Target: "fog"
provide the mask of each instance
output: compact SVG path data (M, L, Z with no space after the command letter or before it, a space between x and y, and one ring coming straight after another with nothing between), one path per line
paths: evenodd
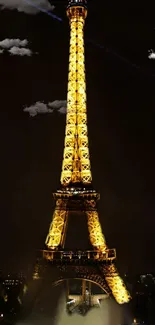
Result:
M107 299L102 302L101 307L102 308L97 308L97 307L89 311L87 315L86 316L82 316L77 314L70 316L67 315L65 309L65 299L62 297L60 298L57 317L54 325L96 325L118 325L122 324L122 314L120 306L118 306L115 302L110 299Z
M66 312L65 289L64 283L55 287L54 288L52 279L54 276L53 270L49 268L45 278L40 281L32 281L28 286L29 290L23 305L23 314L20 315L20 320L15 324L22 325L124 325L131 325L131 320L129 320L129 316L127 311L125 311L126 306L121 306L116 303L113 299L109 298L105 299L101 304L101 307L94 307L84 316L75 313L69 316Z
M66 313L66 308L65 297L64 293L60 293L60 297L57 301L57 307L51 306L51 313L48 309L38 307L38 302L37 304L32 311L25 320L17 322L18 325L80 325L119 325L124 324L123 319L123 315L122 308L116 302L109 298L104 300L101 304L101 308L97 307L92 308L85 317L75 313L70 316ZM131 325L131 322L126 322L127 325ZM49 299L46 303L46 307L49 303Z

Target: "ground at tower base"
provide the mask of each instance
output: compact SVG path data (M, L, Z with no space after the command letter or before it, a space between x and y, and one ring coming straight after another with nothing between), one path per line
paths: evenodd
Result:
M136 324L155 325L155 311L154 307L155 303L155 274L142 274L134 276L129 274L124 274L123 278L126 279L127 286L130 290L132 297L132 301L127 305L121 306L115 303L113 299L107 299L103 301L99 307L92 308L85 318L78 313L73 313L72 316L67 315L66 310L66 303L65 286L62 282L59 286L54 287L51 278L51 274L50 269L46 280L43 285L38 285L35 280L31 281L25 276L21 277L21 276L14 274L8 276L1 273L0 284L0 316L1 315L0 324L38 325L37 324L43 325L47 324L58 325L70 325L75 324L93 325L94 317L98 321L97 325L115 325L115 320L117 325L127 325ZM72 283L72 294L76 293L80 291L80 286L78 282ZM93 293L96 295L102 293L98 288L99 287L92 286ZM6 294L9 287L10 294L6 301ZM25 290L24 287L27 287L27 298L24 294ZM22 303L21 305L18 299L19 295ZM16 283L18 283L18 291L17 288ZM65 320L66 324L62 322Z

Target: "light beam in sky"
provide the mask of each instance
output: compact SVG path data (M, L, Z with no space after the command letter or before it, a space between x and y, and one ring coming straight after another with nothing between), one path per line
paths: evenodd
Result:
M95 42L91 40L87 40L88 43L92 44L92 45L101 49L102 49L106 50L104 51L114 56L118 59L127 64L138 70L144 74L148 76L150 76L155 77L155 74L150 73L150 71L132 62L128 59L115 52L111 50L105 46ZM154 54L152 50L152 53L149 55L153 57L148 57L153 59L155 59L155 52Z
M144 74L148 76L155 77L155 74L150 73L150 71L145 69L138 65L134 63L133 63L128 59L111 50L103 45L102 45L91 40L87 40L87 43L89 43L96 47L100 48L101 49L105 49L106 52L111 54L123 62L131 66L137 70L138 70ZM25 2L31 6L32 6L37 9L43 12L52 17L52 18L61 22L63 22L63 19L54 14L53 14L49 11L40 7L35 4L30 0L22 0ZM153 53L153 54L148 57L151 59L155 59L155 53Z
M62 22L62 19L56 15L51 13L52 12L45 10L47 9L42 8L39 6L33 3L32 1L28 0L22 0L31 6L35 8L44 13L45 13L50 16L54 19L59 21Z

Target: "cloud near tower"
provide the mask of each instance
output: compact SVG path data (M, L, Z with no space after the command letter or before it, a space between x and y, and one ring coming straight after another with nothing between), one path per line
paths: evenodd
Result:
M33 117L39 114L43 114L52 113L55 111L59 112L61 114L66 114L67 102L66 100L55 100L55 101L47 103L47 104L43 102L39 101L34 104L30 106L25 107L23 110L25 112L29 113L30 116Z
M17 10L20 12L24 12L28 14L36 14L40 12L40 10L35 7L34 6L38 6L39 8L39 6L48 11L52 11L54 8L55 7L51 5L48 0L32 0L34 5L32 6L27 2L23 0L0 0L0 8L3 9Z
M29 43L27 39L21 40L17 38L18 39L11 39L7 38L1 41L0 42L0 54L3 54L4 52L5 51L11 54L11 55L26 56L32 56L34 54L31 49L27 47ZM36 52L35 54L37 54Z

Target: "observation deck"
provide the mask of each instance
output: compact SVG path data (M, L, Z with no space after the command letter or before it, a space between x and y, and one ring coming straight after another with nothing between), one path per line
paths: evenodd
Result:
M91 265L96 263L111 262L116 259L116 250L114 249L108 249L103 253L102 253L98 251L93 251L89 250L83 251L80 250L76 251L66 251L62 250L58 251L48 250L44 250L40 251L43 253L43 258L47 260L53 264L60 265L66 263L70 265L83 264L81 265L89 264Z
M68 187L62 188L58 190L57 191L57 192L53 194L54 198L56 199L63 198L65 199L70 198L74 199L76 198L90 199L94 199L98 200L100 199L100 195L94 189L85 187L86 186L80 185L82 186L78 185L78 186L73 185L72 187Z
M73 6L76 7L78 6L83 7L86 9L87 9L87 0L69 0L69 2L67 8L67 9L73 7Z

